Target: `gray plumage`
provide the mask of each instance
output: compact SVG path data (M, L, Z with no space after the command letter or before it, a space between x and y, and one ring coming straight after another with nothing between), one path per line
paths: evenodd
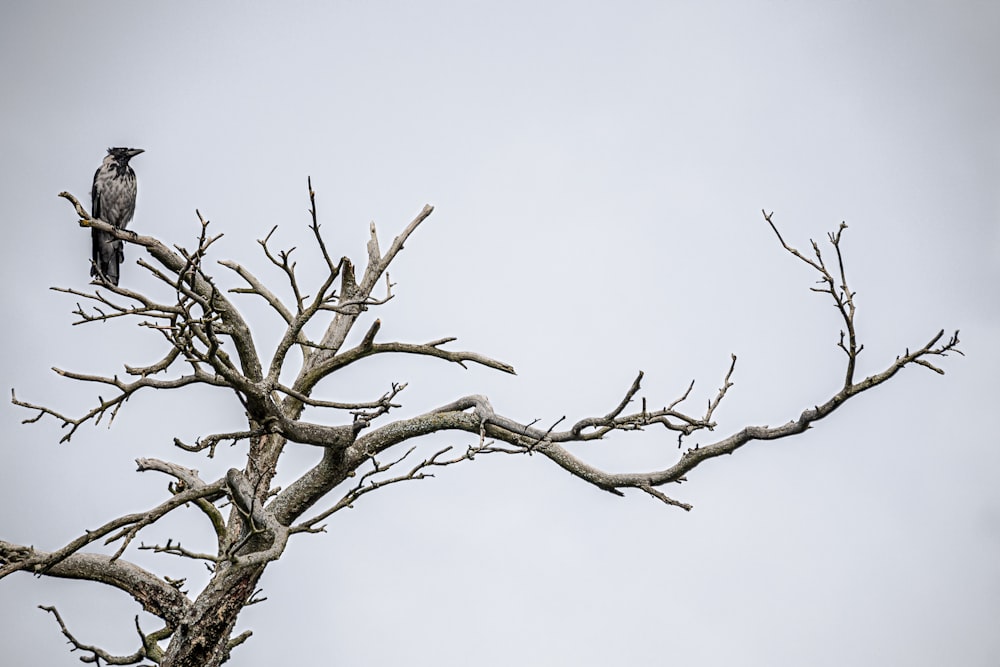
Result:
M95 173L92 190L92 216L120 229L125 229L133 217L137 190L135 173L129 165L129 160L144 151L139 148L108 148L108 154ZM119 268L124 259L123 242L109 233L92 229L92 259L91 276L116 286L119 281Z

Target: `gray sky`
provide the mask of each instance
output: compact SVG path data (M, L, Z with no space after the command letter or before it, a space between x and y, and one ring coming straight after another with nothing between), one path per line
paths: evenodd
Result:
M97 392L55 377L50 366L105 373L158 359L159 340L129 325L71 327L74 300L46 288L87 286L89 240L58 191L85 196L106 146L141 146L136 230L189 247L197 235L196 207L225 235L215 253L267 272L255 243L276 223L283 246L299 245L303 271L320 269L308 245L305 177L311 174L332 251L362 260L368 220L375 220L386 243L428 202L437 207L391 270L398 297L378 312L384 338L418 342L443 336L516 365L517 378L404 358L371 363L322 386L326 399L363 401L405 380L403 417L475 391L512 418L547 421L606 413L642 368L650 403L669 402L696 378L692 411L716 391L732 351L740 357L734 385L718 415L720 438L747 424L780 424L833 394L842 375L835 312L809 289L814 276L781 250L759 211L772 209L788 241L804 248L845 219L848 273L858 294L863 373L876 372L941 329L961 328L965 356L945 359L946 377L915 367L791 441L755 444L699 469L671 494L696 506L688 514L634 493L618 499L570 478L542 457L485 459L368 497L330 522L328 535L298 537L262 582L267 600L240 617L256 636L235 654L235 664L596 665L670 662L687 665L996 665L1000 655L1000 499L996 429L1000 256L1000 9L989 2L310 3L254 4L10 3L0 11L1 188L8 206L2 269L6 320L0 375L24 399L82 412ZM136 456L165 456L212 477L239 460L242 449L221 451L215 462L171 449L170 441L240 426L228 394L194 392L134 397L111 429L86 427L66 446L53 422L21 427L22 410L0 409L6 464L0 471L0 537L51 549L115 516L159 503L166 480L134 474ZM135 650L135 602L97 585L18 576L0 582L0 652L11 665L78 665L40 604L56 604L79 639L125 654ZM614 470L662 468L678 456L674 437L653 431L616 435L579 453ZM143 539L178 538L193 549L209 536L190 512ZM199 586L206 575L167 558L132 552L136 561ZM317 458L315 449L293 449L279 473L285 484ZM275 317L246 301L264 347L279 336ZM122 272L125 284L150 288L131 248ZM460 434L436 441L464 445Z

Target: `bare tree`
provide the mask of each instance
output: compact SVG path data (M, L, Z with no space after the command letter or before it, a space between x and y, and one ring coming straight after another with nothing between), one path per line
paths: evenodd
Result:
M244 266L228 260L218 264L239 276L245 286L222 292L206 267L207 254L218 236L211 236L204 218L196 249L171 248L155 238L120 230L92 217L70 193L60 194L74 205L80 225L101 230L149 252L139 264L166 287L169 298L159 300L124 287L101 285L92 292L60 288L89 305L75 310L81 324L130 317L166 341L163 359L146 367L125 366L126 379L56 370L59 375L106 389L93 408L78 418L12 397L14 404L36 412L26 423L52 417L63 425L67 442L82 424L112 419L131 396L145 389L173 389L200 384L231 391L246 413L245 429L206 435L192 443L173 440L182 451L213 456L220 442L247 443L244 460L220 479L206 481L194 470L162 459L138 458L138 471L157 471L170 477L169 497L147 511L121 516L51 552L0 540L0 578L16 572L101 582L125 591L164 625L150 633L137 626L140 647L130 656L115 656L75 639L54 607L47 607L74 648L85 652L82 661L124 665L150 661L166 667L202 667L222 664L251 633L233 634L239 612L254 601L258 582L268 564L281 558L292 535L324 531L324 521L368 493L393 484L432 476L434 470L489 454L539 454L581 480L618 496L634 488L673 507L692 509L662 490L681 481L700 464L751 443L799 434L855 396L889 380L904 367L915 363L942 374L934 359L957 351L958 333L947 339L941 330L916 350L906 350L878 373L857 380L855 364L863 347L856 338L854 293L847 283L841 249L843 225L828 237L833 259L829 262L815 241L805 254L784 241L769 214L763 215L785 250L815 271L819 281L812 289L833 301L843 325L838 343L846 362L839 391L779 427L747 426L710 444L685 447L685 437L715 428L713 418L732 383L736 356L702 412L685 409L693 383L671 401L652 404L640 396L641 371L608 413L581 419L570 425L526 423L495 412L486 396L469 394L419 416L389 421L405 385L393 384L378 398L343 404L315 397L320 382L355 362L384 353L420 355L462 365L475 364L512 374L512 366L477 353L449 349L450 337L419 343L379 341L380 320L375 319L355 346L344 345L362 314L393 298L387 269L411 235L433 210L427 205L383 251L372 224L365 268L359 279L349 258L334 260L323 240L310 181L311 231L325 267L323 282L308 295L298 279L291 251L274 250L269 236L259 242L267 259L283 274L292 298L287 302ZM193 503L213 529L217 544L207 553L194 552L174 541L136 547L206 563L212 576L198 595L185 594L179 581L159 576L124 559L139 533L176 509ZM601 439L613 431L633 431L655 426L677 435L677 458L660 470L612 474L589 464L572 451L573 444ZM267 355L254 340L253 329L231 298L230 293L260 298L287 323L279 343ZM271 488L278 461L289 444L320 448L321 460L286 488ZM472 436L464 451L446 448L414 456L416 438L440 431L464 431ZM335 427L303 419L307 408L336 415ZM99 540L119 547L110 555L85 550ZM307 323L322 322L323 336L315 340L306 334Z

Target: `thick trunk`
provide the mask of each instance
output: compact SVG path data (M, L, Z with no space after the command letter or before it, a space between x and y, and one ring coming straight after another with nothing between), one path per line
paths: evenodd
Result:
M248 567L233 567L217 575L198 598L172 637L159 667L216 667L228 659L229 653L228 643L239 614L253 593L264 570L263 565Z
M254 565L221 563L215 576L198 597L171 638L160 667L217 667L229 658L229 642L239 614L251 597L267 563ZM233 537L222 547L227 551L240 542L238 553L244 556L270 547L274 538L274 534L266 533L255 535L248 541L242 543L242 537L250 527L247 523L248 515L257 513L265 504L277 461L285 441L279 434L269 434L252 439L251 454L247 468L241 477L246 485L246 498L239 498L245 506L240 510L235 499L228 523L228 534ZM258 425L251 422L251 429Z

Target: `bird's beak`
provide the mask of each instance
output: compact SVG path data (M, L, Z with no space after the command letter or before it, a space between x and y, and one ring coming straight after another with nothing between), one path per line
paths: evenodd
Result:
M132 148L128 150L127 154L129 158L135 157L136 156L144 152L144 149L142 149Z

